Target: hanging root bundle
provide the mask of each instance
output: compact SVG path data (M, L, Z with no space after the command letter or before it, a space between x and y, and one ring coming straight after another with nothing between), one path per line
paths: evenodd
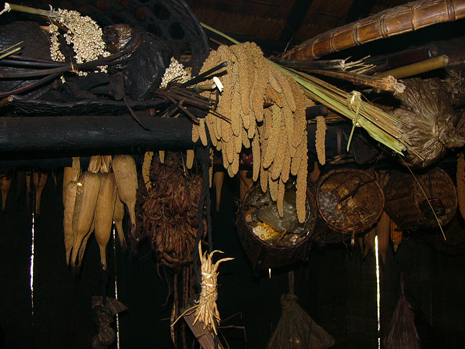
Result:
M209 113L199 124L193 126L193 141L201 140L203 144L207 145L207 130L216 149L222 152L223 164L232 178L239 171L240 155L243 148L251 148L253 156L253 181L260 179L261 187L264 192L269 190L273 199L282 208L284 186L291 176L296 176L297 194L297 210L299 221L303 222L306 215L305 209L307 168L307 142L305 108L308 101L298 84L264 58L261 50L256 44L247 42L239 45L227 46L220 46L218 50L212 51L201 71L207 71L223 62L228 62L226 72L218 73L224 88L216 110ZM225 117L219 119L218 113Z
M204 324L203 328L206 329L213 330L216 335L217 333L216 324L219 324L221 320L216 301L218 297L217 285L218 269L220 263L235 259L230 257L221 259L213 264L212 258L215 253L223 253L222 251L216 250L209 253L206 251L202 253L201 242L199 242L199 253L201 264L201 273L202 277L200 298L197 305L194 306L195 310L195 314L194 325L198 321Z
M150 241L159 261L165 265L177 271L183 266L192 262L195 241L199 224L198 219L198 203L200 199L202 184L201 176L187 171L181 153L167 152L163 164L158 153L146 157L143 168L151 170L145 177L144 182L139 186L137 211L141 221L138 227L138 232L146 235ZM207 227L205 218L203 227Z

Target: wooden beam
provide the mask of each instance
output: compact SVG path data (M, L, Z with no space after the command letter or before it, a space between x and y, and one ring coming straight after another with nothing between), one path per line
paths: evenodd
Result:
M74 116L70 117L0 117L0 160L12 160L80 156L124 152L135 153L149 149L153 150L157 149L174 150L191 148L194 146L191 135L192 122L184 118L139 117L140 122L150 130L143 129L129 116Z

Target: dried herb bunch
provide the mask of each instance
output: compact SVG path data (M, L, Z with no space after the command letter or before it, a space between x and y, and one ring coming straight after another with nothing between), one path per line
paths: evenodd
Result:
M200 175L188 170L184 164L183 154L174 152L166 152L164 163L161 162L159 154L155 152L151 160L149 178L149 183L140 183L138 193L138 215L141 221L138 227L139 234L148 238L160 262L176 271L180 271L183 266L192 262L194 247L198 226L198 203L200 198L202 186L202 179ZM206 233L206 221L204 217L204 225Z
M199 125L194 125L192 134L194 143L200 139L203 144L207 145L207 129L214 147L222 153L223 164L231 178L239 172L240 154L243 148L251 148L253 156L253 181L260 181L263 192L270 190L273 201L277 201L279 211L282 216L283 197L285 184L291 175L297 177L297 214L300 222L304 222L306 215L305 209L307 168L307 142L305 108L311 101L306 98L303 91L294 80L288 77L263 57L263 53L256 44L248 42L242 44L227 46L220 46L217 51L212 51L200 71L207 71L223 62L228 62L227 67L217 75L224 87L216 111L226 119L218 118L216 113L210 112L205 118L200 120Z

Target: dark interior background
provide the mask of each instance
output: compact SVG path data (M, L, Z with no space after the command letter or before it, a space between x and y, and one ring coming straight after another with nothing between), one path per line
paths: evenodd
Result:
M75 278L65 264L62 222L63 217L61 175L58 169L56 179L50 175L42 196L40 216L35 218L34 289L34 308L31 307L30 281L31 233L31 215L27 208L24 172L16 172L6 205L0 219L0 348L91 348L91 338L99 332L92 322L91 311L91 296L102 295L102 277L99 271L99 248L92 237L89 241L81 273ZM463 295L465 291L464 256L449 256L436 252L422 238L406 237L395 254L390 247L381 271L381 339L387 335L393 313L400 296L400 273L404 275L406 296L412 307L423 348L458 348L463 347L465 303ZM372 250L364 260L359 250L342 244L312 246L307 263L295 266L296 293L302 308L322 327L337 340L334 348L377 348L378 338L377 328L375 256ZM219 249L235 259L220 266L218 306L225 326L222 330L231 348L264 348L281 316L280 296L289 291L287 270L274 270L270 279L266 271L260 278L254 278L251 266L240 244L235 226L238 186L235 179L228 179L224 186L220 212L213 212L214 249ZM107 295L112 296L116 266L118 285L118 298L129 310L120 316L120 348L172 348L169 326L171 302L164 306L168 295L168 288L147 245L141 245L135 257L123 254L118 244L114 253L112 239L108 248L111 278Z

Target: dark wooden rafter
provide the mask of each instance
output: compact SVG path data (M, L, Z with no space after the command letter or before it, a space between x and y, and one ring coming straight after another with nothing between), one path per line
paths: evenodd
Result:
M348 12L345 23L351 23L361 19L369 16L377 0L354 0Z
M295 0L294 5L287 19L285 27L283 30L279 39L279 42L286 43L290 43L297 32L303 23L307 13L312 4L315 0Z

